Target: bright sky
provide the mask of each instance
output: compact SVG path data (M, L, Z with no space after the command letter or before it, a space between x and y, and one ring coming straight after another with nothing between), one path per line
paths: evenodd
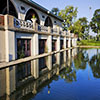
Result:
M83 17L87 17L90 22L91 17L92 17L94 12L96 9L100 9L100 0L32 0L34 1L41 5L49 10L50 10L54 7L56 7L60 9L60 10L63 9L68 5L73 5L74 7L78 7L78 18ZM89 10L89 8L90 7L93 9Z
M78 7L78 18L81 17L85 17L89 18L90 21L90 16L91 18L95 10L100 8L100 0L32 0L34 1L41 5L49 10L50 10L54 7L56 7L60 9L60 10L63 9L68 5L73 5L74 7ZM92 7L91 11L90 9L89 11L89 7Z

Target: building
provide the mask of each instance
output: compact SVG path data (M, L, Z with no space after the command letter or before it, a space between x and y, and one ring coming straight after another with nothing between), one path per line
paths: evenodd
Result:
M67 31L63 31L62 26L63 19L58 16L55 15L43 7L31 0L9 0L9 14L7 14L7 0L1 0L0 3L0 63L6 62L10 62L14 60L16 61L16 60L27 57L34 57L41 54L41 55L45 54L56 53L61 51L62 50L66 50L66 48L71 48L71 46L74 47L76 46L77 37L73 36L75 35L69 32L71 31L65 32ZM12 93L15 89L17 87L9 88L12 86L16 83L16 81L17 76L20 77L16 74L24 70L25 67L26 72L23 74L25 74L23 78L30 76L32 73L35 78L38 78L39 76L39 68L33 68L34 70L34 72L30 71L32 70L31 65L39 64L39 65L43 66L41 69L45 67L46 67L46 63L45 64L45 65L42 64L40 62L46 62L45 58L43 58L39 61L27 62L23 65L19 65L22 66L22 69L14 67L10 70L10 68L5 69L4 74L4 79L7 81L13 81L13 82L8 84L7 82L6 87L8 87L8 88L6 92L8 94ZM52 69L50 65L48 68L50 70ZM18 79L21 80L21 78Z

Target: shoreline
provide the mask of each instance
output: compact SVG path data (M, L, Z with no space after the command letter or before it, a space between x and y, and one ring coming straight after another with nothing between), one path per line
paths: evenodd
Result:
M84 48L100 48L100 46L90 46L82 45L84 46L79 46L77 47Z

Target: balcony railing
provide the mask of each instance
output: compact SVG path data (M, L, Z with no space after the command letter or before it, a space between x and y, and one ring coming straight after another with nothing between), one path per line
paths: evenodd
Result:
M57 28L51 28L51 33L57 33Z
M48 27L40 25L38 25L38 31L44 32L48 32Z
M33 30L33 23L31 22L29 22L21 20L14 18L14 27L19 28L26 29Z
M56 28L58 27L52 28L41 25L37 25L36 23L28 21L26 21L14 18L14 17L9 15L3 16L5 15L0 15L0 27L4 27L5 25L5 20L3 19L7 18L8 22L9 29L10 28L16 28L23 29L32 30L36 30L42 32L44 32L49 33L47 32L52 33L58 34L65 35L69 36L74 37L74 34L72 33L63 31L62 28L58 28L60 27Z

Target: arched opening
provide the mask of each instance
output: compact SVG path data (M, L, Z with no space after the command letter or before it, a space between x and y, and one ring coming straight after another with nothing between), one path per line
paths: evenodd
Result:
M45 26L46 26L49 27L47 26L53 27L52 21L50 17L47 17L45 21L44 27Z
M25 18L26 22L28 20L32 22L32 18L36 18L36 23L40 24L40 21L37 13L32 9L30 9L27 13Z
M4 14L3 15L7 14L7 0L0 0L0 14ZM10 0L9 1L9 15L11 15L17 18L18 18L18 15L14 6Z

